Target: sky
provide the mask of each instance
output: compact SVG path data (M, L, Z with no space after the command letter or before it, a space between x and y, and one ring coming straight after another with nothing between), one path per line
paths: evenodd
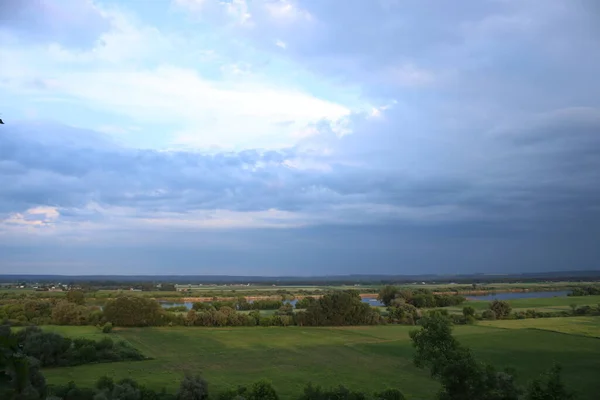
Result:
M6 124L0 126L0 274L158 274L303 276L357 274L409 274L508 273L600 269L600 3L595 0L347 0L120 0L4 0L0 13L0 116Z

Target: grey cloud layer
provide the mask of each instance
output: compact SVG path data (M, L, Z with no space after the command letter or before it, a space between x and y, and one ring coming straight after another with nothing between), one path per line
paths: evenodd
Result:
M594 183L600 180L600 112L594 109L572 109L550 114L508 130L504 128L484 137L457 132L445 132L452 137L441 140L430 130L398 132L398 122L392 111L385 121L362 122L353 133L337 139L322 126L322 134L297 147L277 152L256 150L210 155L187 152L167 152L121 148L97 133L51 124L20 124L4 126L0 138L0 175L4 183L0 199L0 208L4 213L21 212L36 206L54 206L62 208L84 208L88 203L139 208L140 216L156 211L185 212L201 209L222 209L236 211L260 211L275 209L308 213L334 211L342 217L355 218L370 211L365 208L376 206L379 218L396 220L398 208L410 209L400 219L453 222L468 220L493 221L499 212L516 219L505 223L524 224L523 220L575 218L579 215L598 218L600 190ZM328 165L328 170L293 168L286 161L300 159ZM329 148L328 155L319 155L308 150L320 146ZM439 209L441 214L431 219L419 213ZM464 144L464 148L449 145L453 143Z
M378 272L415 272L405 267L437 272L509 271L599 267L600 252L600 126L600 10L595 0L518 1L355 1L299 1L297 13L271 16L261 1L248 2L254 27L228 25L218 34L243 33L243 41L268 52L273 51L318 76L359 87L365 99L374 104L391 104L378 115L352 114L345 123L351 133L340 137L336 126L323 121L313 126L319 133L281 151L252 150L208 155L194 152L140 150L118 146L103 135L56 124L11 121L0 127L0 220L37 206L59 207L60 221L90 221L107 217L85 207L92 202L103 207L131 207L133 219L169 212L184 216L199 209L253 212L275 209L293 212L310 222L308 227L289 229L228 230L224 232L140 230L129 234L161 244L148 256L139 256L140 248L122 248L112 254L90 253L101 265L120 265L125 259L141 271L174 262L190 272L197 261L228 267L227 273L245 274L243 267L263 268L264 273L287 274L308 264L317 273L364 272L366 266L376 266ZM46 22L30 32L32 41L45 31L48 38L62 42L75 25L53 28ZM8 27L16 31L35 22L14 6L25 3L11 2L15 17ZM102 22L91 13L89 38L71 45L85 46L102 31ZM29 258L1 248L6 263L35 262ZM70 258L91 265L85 250L72 251ZM224 7L199 8L205 23L213 12ZM50 261L59 262L60 256L48 251ZM274 45L275 39L287 43L285 50ZM278 271L277 264L291 268Z

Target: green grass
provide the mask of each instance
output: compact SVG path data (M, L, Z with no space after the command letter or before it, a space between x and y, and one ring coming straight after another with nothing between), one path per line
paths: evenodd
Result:
M283 399L296 397L308 382L328 387L339 384L370 392L396 386L411 400L432 399L439 386L429 378L427 372L416 368L412 363L413 349L407 333L415 327L403 326L374 326L376 327L320 328L289 327L285 328L188 328L184 327L116 329L111 337L128 341L153 360L140 362L123 362L44 370L49 383L65 383L72 380L81 385L90 386L101 376L106 374L115 378L131 377L154 388L165 387L174 391L185 372L200 373L209 381L211 392L215 393L238 384L247 384L262 378L271 380ZM539 325L542 320L496 321L474 326L458 326L454 332L461 341L471 347L480 359L501 367L515 367L521 384L537 376L556 362L562 363L566 382L581 393L580 400L592 400L600 389L597 373L600 369L600 339L581 336L581 326L588 326L588 336L598 336L600 332L600 318L563 318L555 323L547 322L547 326L556 328L547 330ZM70 336L103 337L95 327L45 327ZM550 330L578 334L572 335L554 332ZM511 326L506 323L521 323Z
M548 311L556 311L570 309L570 305L574 304L578 306L586 305L590 305L594 306L600 304L600 296L585 296L575 297L563 296L561 297L539 298L531 298L507 300L507 301L514 310L523 309L544 309ZM459 307L450 307L447 309L461 309L465 306L470 306L480 311L489 308L490 301L471 300L464 303Z
M600 338L600 317L570 317L568 318L550 318L534 319L512 320L482 321L478 324L482 326L495 327L507 329L538 329L574 335L579 335L591 337Z

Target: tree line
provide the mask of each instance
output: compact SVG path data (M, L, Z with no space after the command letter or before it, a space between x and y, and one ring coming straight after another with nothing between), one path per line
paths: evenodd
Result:
M568 296L585 296L600 295L600 286L595 285L597 286L582 286L576 287L572 289L571 293L568 294Z
M259 310L276 310L280 308L285 304L282 300L260 299L249 302L245 297L241 296L235 301L222 301L200 302L195 302L191 307L196 311L208 310L212 308L219 309L222 307L228 307L238 311Z
M412 305L417 308L434 308L461 305L467 298L457 294L437 294L426 288L418 288L414 290L406 289L401 289L397 287L388 285L382 288L378 295L378 300L388 307L398 304L402 304L406 303Z
M23 325L92 325L102 327L109 323L118 326L197 326L214 327L237 326L287 326L291 325L312 326L370 325L379 324L417 324L425 309L415 306L423 304L417 299L430 296L421 291L408 294L402 291L391 296L385 287L379 297L389 305L385 313L364 303L356 291L335 291L319 298L307 297L297 301L295 311L291 304L272 300L261 300L256 302L257 306L249 312L245 312L242 301L233 302L194 303L192 310L185 308L163 309L156 300L135 296L122 296L108 301L103 310L96 306L85 305L85 299L75 292L64 300L51 300L29 299L19 302L13 302L0 306L0 321L16 326ZM600 307L573 305L571 310L550 311L524 310L512 312L509 302L496 300L489 304L489 308L478 314L471 306L464 307L462 314L451 314L443 309L438 309L458 324L471 324L478 320L538 318L600 315ZM455 296L437 296L436 304L461 301ZM275 305L279 306L272 315L260 314L262 309L272 309Z
M116 326L155 326L174 325L218 327L225 326L286 326L290 325L313 326L369 325L385 322L378 310L361 301L359 294L353 291L340 291L325 295L311 303L306 310L295 312L291 304L287 303L281 305L274 315L268 316L262 315L256 308L248 313L241 312L227 305L218 304L219 308L212 304L203 303L202 307L194 307L185 314L165 312L156 301L137 297L121 297L106 303L103 314L103 320L109 321Z

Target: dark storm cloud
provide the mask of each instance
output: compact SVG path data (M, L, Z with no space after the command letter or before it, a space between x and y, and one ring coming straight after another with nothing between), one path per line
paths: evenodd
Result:
M370 219L391 221L400 220L437 224L478 220L499 222L501 212L505 225L527 226L526 221L576 218L578 213L597 219L600 190L596 184L600 178L600 123L597 109L562 110L511 129L498 130L467 151L436 158L443 153L432 139L390 146L390 132L379 122L363 125L362 129L327 144L333 147L333 153L317 159L330 165L328 170L293 169L286 164L286 160L313 157L299 148L265 152L256 150L210 155L188 152L169 152L120 148L96 133L57 125L27 124L6 127L0 137L0 173L4 184L0 199L0 209L5 212L22 212L31 207L49 205L61 208L82 208L92 202L107 206L135 207L141 216L158 211L183 213L200 209L223 209L237 211L262 211L272 209L310 213L329 211L344 219L365 223ZM386 162L370 163L373 153ZM368 206L382 207L369 217ZM406 214L399 214L389 206L404 208ZM419 147L418 156L414 155L411 146Z
M61 253L46 252L47 261L76 260L83 265L111 265L115 272L163 272L164 265L178 265L182 272L211 273L209 266L223 267L227 273L246 274L249 268L264 274L325 273L503 272L598 268L600 227L600 63L600 29L597 2L584 0L522 1L347 1L297 1L298 9L286 8L271 16L262 1L248 2L254 26L227 27L264 50L272 49L274 40L284 40L286 47L277 51L317 76L358 86L366 100L376 106L387 105L371 116L357 112L344 121L348 134L341 136L338 124L323 121L314 125L317 132L295 146L277 151L252 150L206 154L189 151L143 150L121 147L99 134L54 124L13 122L0 128L0 220L35 207L51 206L60 209L56 224L75 222L103 222L108 234L83 233L96 243L62 248ZM274 229L229 228L224 230L141 228L134 221L169 212L184 217L198 210L253 212L274 209L295 212L309 226ZM36 263L37 257L7 252L0 264ZM128 225L110 224L110 208L127 207Z

